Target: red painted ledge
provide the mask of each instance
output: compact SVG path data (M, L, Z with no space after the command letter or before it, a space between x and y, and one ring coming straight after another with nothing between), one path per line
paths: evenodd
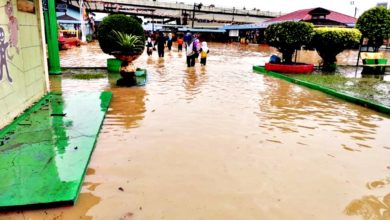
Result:
M271 63L267 63L265 64L265 68L267 71L271 71L285 73L306 73L304 74L312 73L314 70L314 65L312 64L279 64Z

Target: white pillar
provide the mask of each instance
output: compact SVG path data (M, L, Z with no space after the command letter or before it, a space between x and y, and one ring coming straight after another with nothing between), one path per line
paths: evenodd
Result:
M50 92L50 88L49 73L47 60L47 48L46 43L45 28L43 12L42 0L40 0L38 1L39 11L40 30L41 37L42 49L43 58L43 63L45 78L46 88L46 92Z
M81 26L80 24L81 36L82 34L81 40L82 42L86 42L86 36L85 23L83 15L84 11L83 8L84 10L83 0L79 0L80 10L80 22Z

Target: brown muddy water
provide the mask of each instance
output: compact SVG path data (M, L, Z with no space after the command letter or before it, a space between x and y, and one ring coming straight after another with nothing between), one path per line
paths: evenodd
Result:
M215 220L276 220L351 219L390 220L390 122L389 117L371 110L284 81L252 72L252 65L265 58L264 47L242 48L236 45L211 44L207 66L186 69L184 53L168 52L164 60L144 55L136 62L137 66L147 68L149 76L147 85L143 87L121 88L115 86L115 76L91 80L75 80L66 75L51 78L52 90L67 93L83 91L113 91L113 98L94 151L80 196L76 206L3 213L0 219L122 219ZM95 58L88 62L104 62L104 55L89 55Z

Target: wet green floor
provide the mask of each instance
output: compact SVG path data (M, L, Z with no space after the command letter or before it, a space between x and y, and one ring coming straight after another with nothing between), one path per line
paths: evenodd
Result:
M73 204L77 198L88 163L96 141L100 128L112 96L110 92L86 92L63 95L59 94L51 94L47 96L33 107L31 112L28 112L21 116L21 120L17 120L10 126L0 131L0 209L22 206L34 206L56 204Z

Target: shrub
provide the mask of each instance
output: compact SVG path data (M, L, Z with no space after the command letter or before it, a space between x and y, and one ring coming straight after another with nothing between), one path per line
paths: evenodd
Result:
M87 35L86 36L86 41L88 42L92 42L93 40L93 35L89 34Z
M283 61L286 63L292 63L292 56L295 50L300 49L300 47L307 44L311 41L313 34L313 26L311 23L301 22L296 22L289 21L281 23L273 24L267 27L265 31L265 39L268 44L278 49L283 55Z
M383 43L383 40L390 37L390 10L383 7L375 7L366 11L359 17L357 21L356 26L362 33L363 37L368 38L370 44L376 47L376 51Z
M119 51L122 52L127 50L119 43L115 32L119 32L128 35L136 36L140 39L140 44L145 45L145 40L144 31L141 25L138 20L133 17L120 14L108 15L110 16L105 17L99 26L97 32L97 36L100 46L104 53L111 54L115 51ZM144 47L140 48L142 49L132 51L136 54L142 54Z
M361 34L359 30L355 29L347 28L334 28L325 27L321 28L314 28L315 33L313 37L311 45L315 48L323 60L323 69L329 71L334 71L335 69L336 56L341 52L346 49L351 49L357 47L361 38Z

